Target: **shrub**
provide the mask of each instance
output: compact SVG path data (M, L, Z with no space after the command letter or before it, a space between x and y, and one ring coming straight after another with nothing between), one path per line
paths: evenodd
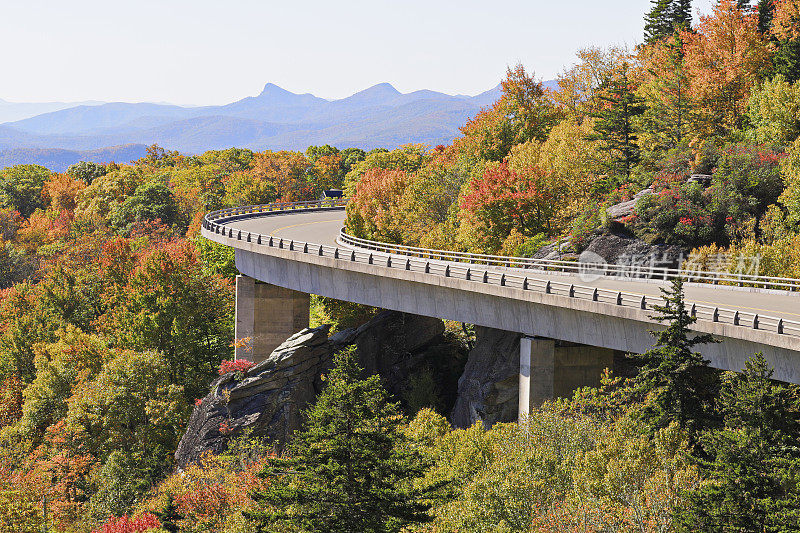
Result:
M254 363L250 361L242 359L237 360L225 360L221 362L219 369L219 375L222 375L233 372L238 373L243 373L245 372L254 366Z
M653 194L641 198L637 204L636 211L637 216L632 225L637 234L648 241L661 242L692 247L715 243L723 246L740 239L757 236L759 222L765 215L769 206L776 202L784 186L778 166L784 154L777 150L759 145L738 144L728 146L722 150L713 173L711 186L707 188L698 183L685 181L685 174L675 173L665 170L658 174L652 186Z
M117 518L113 517L108 519L108 521L99 528L94 530L93 533L138 533L148 531L162 526L159 521L152 513L144 513L135 518L131 518L127 516L122 516Z

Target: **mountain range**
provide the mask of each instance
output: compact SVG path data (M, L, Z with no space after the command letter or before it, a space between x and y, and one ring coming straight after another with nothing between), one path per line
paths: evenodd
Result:
M146 146L156 143L165 148L189 154L235 146L254 150L275 149L303 150L310 145L321 144L368 149L380 147L391 149L407 143L448 144L459 134L459 128L483 107L492 104L501 94L500 85L475 96L451 95L426 89L403 94L388 83L379 84L339 100L328 100L309 94L295 94L269 82L258 96L248 97L226 105L189 107L152 103L109 103L87 102L75 104L11 104L0 101L0 166L19 163L40 163L54 170L62 170L78 160L115 161L121 162L142 156ZM28 106L28 112L41 105L44 112L16 120L4 121L3 106ZM553 87L555 82L545 82L546 86Z

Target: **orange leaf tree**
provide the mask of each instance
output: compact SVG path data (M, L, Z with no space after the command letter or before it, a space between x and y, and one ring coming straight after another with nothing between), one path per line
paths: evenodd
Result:
M769 64L770 52L767 44L758 31L756 15L743 13L733 0L721 0L714 8L713 14L701 16L695 33L687 31L680 33L684 42L685 66L689 83L689 93L697 110L694 122L696 133L702 135L725 135L742 126L748 98L759 77Z
M468 190L462 199L461 208L468 223L474 224L480 241L485 248L493 251L499 249L513 229L527 238L542 233L550 234L552 228L551 223L556 206L554 199L554 189L549 186L550 174L535 166L518 172L509 168L508 163L504 161L498 165L487 169L482 178L472 180L468 186Z

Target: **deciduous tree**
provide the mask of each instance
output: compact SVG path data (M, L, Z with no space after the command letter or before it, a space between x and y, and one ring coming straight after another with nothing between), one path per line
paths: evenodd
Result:
M36 209L45 207L41 193L44 186L51 173L47 168L37 165L18 165L5 168L0 172L0 207L10 208L18 212L24 217L29 217Z
M688 88L695 110L693 128L698 135L725 135L742 126L747 100L759 77L769 65L770 55L766 41L758 32L756 15L742 13L733 0L721 0L714 8L712 15L702 15L695 32L683 31L681 35L684 43L685 66L689 81Z
M526 237L531 237L540 233L550 234L553 228L553 214L559 205L556 200L562 192L552 182L553 175L536 166L517 171L510 169L508 162L504 161L487 169L482 178L472 180L461 200L461 207L466 224L474 224L479 237L480 244L488 251L497 251L513 229Z

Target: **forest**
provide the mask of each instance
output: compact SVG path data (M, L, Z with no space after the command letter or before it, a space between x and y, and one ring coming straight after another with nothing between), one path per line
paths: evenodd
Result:
M235 268L232 251L200 237L200 222L208 211L224 207L316 199L325 189L342 188L348 197L346 231L358 237L431 248L530 257L551 244L575 259L599 234L618 233L652 244L674 245L697 257L760 257L761 275L800 278L800 0L722 1L693 24L691 0L652 0L641 44L632 49L587 47L559 74L556 89L546 89L528 66L508 67L500 98L467 122L448 146L408 145L391 151L311 146L305 152L228 149L187 156L153 144L144 157L129 164L79 162L61 174L33 164L0 169L0 532L145 532L368 531L635 532L699 531L800 532L800 388L772 380L769 364L757 353L739 373L713 370L695 348L714 339L689 332L693 319L683 303L681 280L674 281L656 312L667 328L654 335L652 350L629 358L637 372L622 377L607 371L600 386L545 403L522 423L453 428L443 412L391 398L377 376L365 376L352 352L338 353L323 392L306 413L306 424L284 451L250 433L231 438L227 451L177 472L173 456L193 410L218 375L241 373L247 366L233 361ZM362 323L373 311L315 297L311 323L342 327ZM631 213L613 218L607 208L634 199Z

